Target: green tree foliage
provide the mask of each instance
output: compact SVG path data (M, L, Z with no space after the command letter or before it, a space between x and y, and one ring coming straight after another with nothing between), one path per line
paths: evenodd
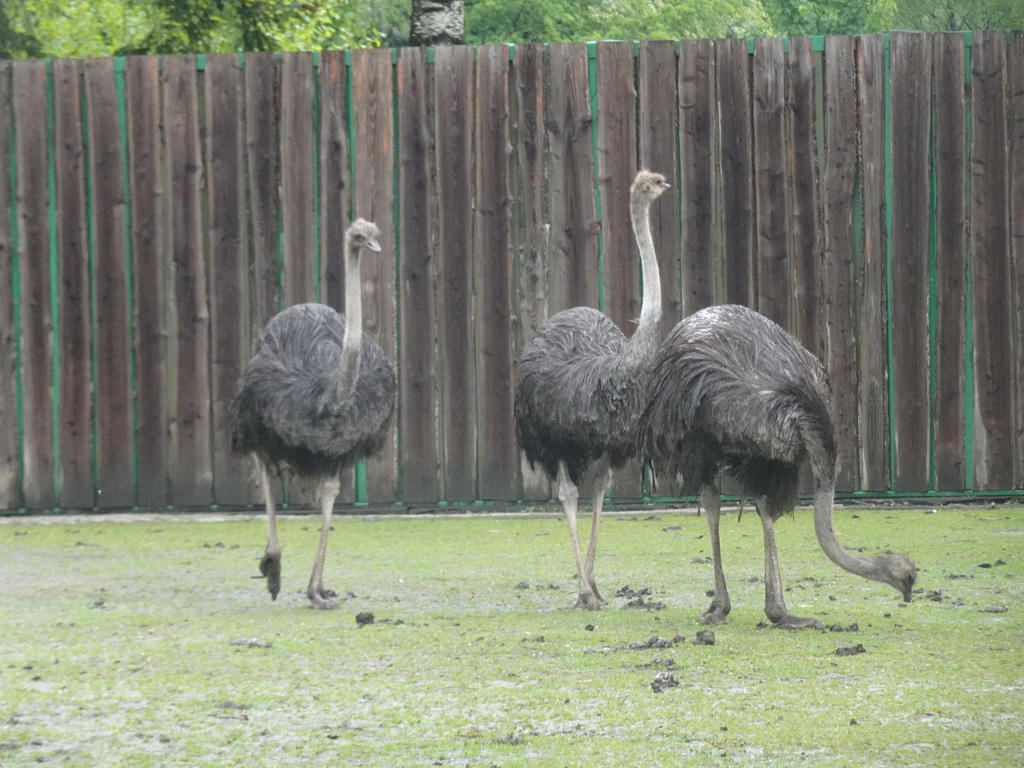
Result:
M382 35L373 25L367 4L358 0L5 0L0 17L0 50L9 57L43 56L78 57L134 53L226 52L248 50L312 50L334 48L370 47L379 45Z
M893 24L894 28L932 32L937 31L963 31L977 29L1024 29L1024 2L1020 0L898 0L898 7Z
M510 42L556 42L610 39L670 39L759 35L772 34L772 25L760 0L468 0L466 6L466 42L476 44Z
M764 0L775 27L783 35L864 34L888 31L897 12L897 0Z

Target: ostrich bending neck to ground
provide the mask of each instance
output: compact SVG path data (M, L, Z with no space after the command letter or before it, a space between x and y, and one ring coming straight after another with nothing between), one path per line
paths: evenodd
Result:
M909 602L917 568L904 554L862 558L842 547L831 527L836 458L833 426L828 409L830 392L827 375L817 359L776 323L745 307L724 304L702 310L678 323L659 350L651 368L648 403L640 420L638 444L642 460L670 477L680 477L688 494L700 490L710 530L715 579L714 599L700 619L704 624L724 623L731 607L722 566L719 538L720 494L716 479L723 470L737 477L745 495L753 497L763 526L765 557L765 612L772 623L789 628L822 625L814 619L795 616L785 606L774 533L774 520L793 510L798 497L798 468L808 458L815 483L813 506L816 536L827 556L846 571L893 586Z
M643 277L643 299L639 324L629 341L607 316L587 306L561 311L546 322L525 349L519 362L515 401L516 436L531 466L539 464L552 482L557 480L560 500L564 508L579 577L579 593L576 608L598 610L603 601L597 589L593 574L603 497L612 480L612 470L623 465L635 450L635 429L641 408L647 367L657 347L661 307L661 288L657 261L650 230L649 213L652 202L670 186L661 174L640 170L631 188L630 209L633 228L640 253ZM591 535L586 561L582 559L577 530L578 487L586 473L595 475Z
M261 334L253 357L242 374L232 408L233 424L232 445L236 452L252 456L264 495L268 524L268 543L259 567L275 600L281 584L281 549L278 542L270 475L292 476L313 487L322 515L319 545L306 594L315 608L333 609L335 593L323 586L323 568L334 503L340 488L340 471L377 452L383 446L394 409L396 384L393 368L382 349L362 332L360 266L361 249L380 252L378 228L372 223L358 218L346 232L345 277L345 306L347 318L326 305L309 303L289 307L271 319Z

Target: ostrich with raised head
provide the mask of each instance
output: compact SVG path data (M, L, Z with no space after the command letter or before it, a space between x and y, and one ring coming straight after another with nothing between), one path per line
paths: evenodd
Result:
M378 226L359 218L345 232L345 316L324 304L306 303L289 307L272 318L261 332L254 355L241 375L231 412L233 419L232 446L235 452L252 457L263 492L268 521L268 542L259 567L273 600L281 587L281 548L277 538L271 475L293 478L313 492L321 511L320 540L306 593L314 608L334 609L336 593L323 585L323 569L334 504L340 489L340 472L383 447L395 408L396 382L393 367L381 347L362 332L360 258L362 251L380 252Z
M764 545L765 613L772 622L787 629L822 625L815 619L790 614L785 604L773 525L781 515L792 512L798 499L798 470L803 461L808 460L814 480L813 514L817 540L828 557L842 568L863 577L891 585L909 602L917 568L905 554L862 557L844 549L833 531L832 516L836 466L836 449L833 423L829 412L830 388L827 374L818 360L776 323L746 307L722 304L701 310L678 323L661 346L651 367L647 403L639 422L638 444L641 460L666 477L681 479L683 493L700 492L710 531L715 583L713 602L699 619L704 624L724 623L731 607L722 565L719 535L720 503L719 476L725 472L737 479L744 495L754 501L763 529Z
M561 311L545 322L520 356L515 393L515 423L517 439L531 467L540 466L552 482L558 483L558 495L566 516L579 579L579 593L575 608L597 611L603 602L593 575L603 500L615 470L635 454L635 429L642 407L646 372L659 342L658 329L662 314L660 277L649 221L650 205L670 186L663 175L641 169L630 188L630 210L633 229L641 258L643 295L639 324L629 340L607 316L588 306ZM578 487L593 476L593 516L587 557L582 557L577 526Z

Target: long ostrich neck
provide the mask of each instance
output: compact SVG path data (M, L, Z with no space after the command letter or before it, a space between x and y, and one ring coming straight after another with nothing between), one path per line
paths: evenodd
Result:
M335 399L340 400L347 400L354 390L358 373L362 336L361 291L359 258L360 254L359 246L349 244L345 258L345 316L346 322L341 354L335 377Z
M650 359L656 350L658 342L658 330L662 315L662 303L660 273L650 226L650 200L631 200L630 208L633 229L641 257L643 296L639 324L630 341L630 352L632 357L644 360Z
M813 505L815 530L820 546L828 557L841 568L867 579L888 583L884 558L865 557L853 554L839 542L833 529L833 508L834 484L816 485Z

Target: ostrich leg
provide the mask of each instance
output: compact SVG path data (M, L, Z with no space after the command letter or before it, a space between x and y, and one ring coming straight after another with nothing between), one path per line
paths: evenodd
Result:
M714 596L708 609L699 617L699 621L704 624L719 624L724 623L731 609L731 605L723 569L721 556L719 526L721 501L720 489L713 484L703 487L701 495L701 501L708 523L711 540L715 585Z
M580 549L577 522L578 489L569 477L564 462L560 462L558 474L559 498L564 510L570 533L571 543L579 577L579 594L574 608L588 610L599 610L601 603L589 581Z
M264 461L254 456L254 460L259 476L266 509L268 529L268 541L265 552L260 562L259 567L262 577L266 578L267 588L274 601L280 591L281 581L281 551L277 536L275 511L269 471Z
M600 594L597 588L593 573L596 555L603 504L605 495L612 482L612 470L606 456L597 471L593 500L593 516L588 551L584 567L584 573L586 580L599 603L603 605L607 602Z
M822 625L817 619L800 617L789 612L785 604L774 531L774 524L765 498L757 499L756 507L763 526L765 558L765 614L775 624L783 628L796 629L810 627L821 629Z
M321 480L318 492L320 502L322 519L319 543L309 584L306 593L314 608L327 610L336 608L336 604L331 598L336 597L337 593L332 590L325 589L323 585L323 569L335 499L340 490L340 481L338 477Z

